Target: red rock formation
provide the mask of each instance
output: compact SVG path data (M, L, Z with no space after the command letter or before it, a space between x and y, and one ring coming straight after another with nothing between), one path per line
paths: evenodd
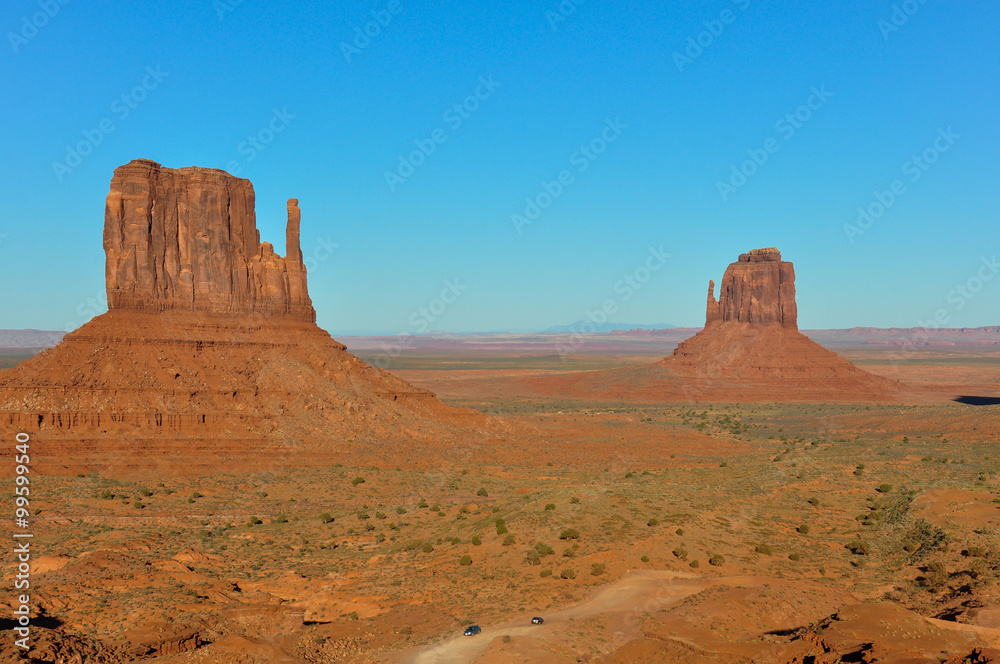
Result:
M135 160L116 169L106 201L104 239L108 308L147 311L178 309L238 314L255 313L280 313L315 321L315 314L307 292L305 271L298 243L300 214L295 198L288 202L287 258L276 255L270 243L261 243L256 225L254 191L251 183L220 170L199 168L168 169L148 160Z
M674 401L824 401L847 402L896 401L912 398L894 381L862 371L847 360L817 344L798 331L793 265L783 260L775 248L753 250L728 267L723 278L718 302L714 296L714 282L710 281L706 312L706 326L692 337L680 343L671 356L649 366L524 379L525 393L555 394L586 399L623 399L649 402Z
M159 473L259 470L351 460L362 464L398 463L400 453L436 464L432 449L454 445L457 438L482 440L482 426L493 426L486 416L445 406L429 391L413 387L396 376L362 362L315 324L299 242L300 213L296 199L288 200L287 257L277 256L269 243L259 241L251 183L218 170L196 168L166 169L151 161L137 160L116 170L107 201L104 235L109 311L64 337L62 342L0 375L0 429L26 432L45 443L32 458L36 472L59 474L95 470L119 476ZM406 451L413 445L423 446L419 456Z
M709 302L706 323L716 320L742 322L753 324L780 323L783 327L797 329L797 312L795 300L794 269L790 262L782 261L780 252L775 248L763 248L740 255L738 261L730 264L725 273L721 284L719 302L715 304L714 293L714 282L710 282Z

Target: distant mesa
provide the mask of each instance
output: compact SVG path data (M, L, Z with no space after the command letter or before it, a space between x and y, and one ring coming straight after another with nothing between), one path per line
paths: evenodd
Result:
M361 361L316 325L299 244L300 209L294 198L287 205L286 256L277 255L270 243L261 242L256 224L254 191L251 183L220 170L200 168L170 169L150 160L136 160L115 170L105 209L104 240L109 311L64 337L61 343L0 374L0 426L24 431L45 440L44 455L33 457L39 471L58 475L96 469L116 475L199 472L264 470L343 461L360 465L397 463L404 454L416 463L434 463L433 450L449 448L457 438L481 440L492 420L475 412L447 407L431 393ZM412 454L410 446L419 446L423 454Z
M671 356L646 366L525 379L522 389L528 394L559 394L584 399L616 399L649 402L727 401L813 401L858 402L899 400L904 388L899 383L861 370L835 353L820 346L798 331L794 267L774 247L753 250L742 255L724 271L717 301L714 282L709 281L705 328L679 344Z

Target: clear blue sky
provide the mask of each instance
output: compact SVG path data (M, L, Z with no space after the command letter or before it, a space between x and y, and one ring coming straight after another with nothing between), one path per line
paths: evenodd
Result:
M324 256L321 240L336 244L327 260L310 265L309 285L321 325L331 330L508 330L571 323L612 299L615 322L701 325L707 284L744 250L775 245L796 265L801 327L911 326L943 310L950 327L1000 324L1000 275L981 261L1000 253L1000 3L909 0L893 20L893 2L877 0L813 3L743 0L562 3L575 11L556 20L559 1L457 2L179 0L175 2L8 0L0 11L3 158L0 164L0 328L60 329L83 323L104 287L102 234L104 201L114 167L143 156L168 165L231 168L254 182L261 235L282 250L286 198L299 197L303 213L302 244L306 256ZM565 171L567 185L529 226L511 220ZM386 182L403 157L435 137L443 140L403 182ZM844 231L896 181L899 195L861 234ZM645 265L652 247L672 255L638 290L618 282ZM418 311L433 304L450 278L465 290L432 323ZM749 153L768 158L745 182L730 178ZM102 124L115 127L77 164L66 148L97 139ZM462 115L452 108L478 92ZM593 141L600 154L579 152Z

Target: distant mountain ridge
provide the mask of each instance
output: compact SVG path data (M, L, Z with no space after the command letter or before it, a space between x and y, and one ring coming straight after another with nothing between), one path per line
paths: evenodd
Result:
M542 333L571 333L575 332L594 333L606 333L639 330L647 331L652 330L674 329L678 326L667 324L656 324L652 325L642 324L618 323L594 323L590 321L579 320L571 324L554 326L541 330Z
M13 349L49 348L55 345L61 341L66 332L28 329L20 330L0 330L0 348Z

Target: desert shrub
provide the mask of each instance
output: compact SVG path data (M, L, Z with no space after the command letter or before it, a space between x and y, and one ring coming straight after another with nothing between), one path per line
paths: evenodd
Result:
M351 620L358 620L359 618L359 614L355 611L353 611L349 613L345 616Z
M570 568L565 568L560 573L560 577L563 579L575 579L575 571Z
M544 510L547 511L553 511L556 509L556 505L554 503L550 503L545 505Z
M816 496L809 498L807 502L811 505L815 507L821 506L820 505L820 501Z
M773 555L773 550L771 546L765 543L760 543L755 548L755 552L760 554L767 555Z
M402 545L402 551L413 551L421 548L422 544L419 540L409 540Z
M252 516L248 521L248 525L250 526L259 525L263 523L262 520L255 516Z
M595 576L599 576L605 573L606 569L606 565L603 563L592 563L591 575Z
M866 555L870 553L870 548L868 544L859 539L855 539L844 546L855 555Z
M405 507L401 506L397 506L395 509L396 513L400 515L408 513Z
M652 527L659 525L659 521L657 518L653 517L647 521L647 526Z
M354 478L351 482L353 486L357 486L361 484L365 483L365 478L359 476Z
M509 546L515 544L516 542L515 538L511 535L507 535L503 541L502 544L504 546Z
M462 566L471 566L473 561L470 555L466 554L461 557L459 563Z
M142 509L146 506L138 499L133 502L133 507L137 508L138 509Z
M572 504L579 504L580 502L580 498L575 496L571 497L570 502Z
M451 538L450 543L453 545L457 545L461 543L461 539L458 536Z
M724 461L719 464L719 467L723 468L728 467L728 462Z
M426 508L428 507L428 503L423 499L421 499L418 503L418 508Z
M320 515L320 519L323 524L328 524L334 521L334 517L328 512L325 512Z
M675 532L678 536L682 536L684 535L684 531L683 528L679 528L681 527L677 528Z
M358 520L365 520L370 519L370 515L365 512L361 511L356 514Z
M507 534L509 532L506 526L507 525L501 524L496 527L496 533L498 536Z
M865 468L865 464L859 464L854 471L854 475L856 476L860 476L864 475Z
M788 559L794 561L799 561L800 559L800 554L796 553L792 552L794 553L789 554Z
M680 559L684 559L688 556L688 552L683 546L679 546L674 548L672 552L674 556Z
M644 563L648 563L650 560L648 555L644 555L639 559Z
M484 487L480 487L477 491L475 495L484 497L488 496L488 492Z
M101 498L105 500L111 500L115 498L115 494L108 490L106 490L101 494Z
M534 548L541 556L551 555L555 553L553 548L541 542L537 542Z
M380 511L376 511L375 514L375 518L378 519L383 520L387 518L386 514Z
M541 557L539 553L533 549L527 551L525 558L525 562L531 566L539 565L541 561Z
M552 576L553 572L549 569L545 569L547 570L542 570L539 575L540 577L544 578Z
M567 528L560 533L559 538L564 540L569 539L579 539L580 533L575 529L571 528Z
M568 547L563 550L562 555L564 557L566 557L571 558L576 556L575 552L572 547Z
M190 497L195 500L204 497L200 492L196 491L192 493Z
M804 535L808 534L810 531L810 526L807 524L802 524L797 527L797 532Z
M711 556L709 560L709 564L717 567L723 565L725 562L725 558L720 554L716 554Z
M288 521L287 517L283 515L280 515L273 519L272 523L280 524L287 523Z
M689 566L692 568L696 568L700 567L700 562L696 559L690 561Z
M626 472L625 476L624 477L629 479L634 477L634 473L630 472Z
M876 487L876 491L883 494L886 494L891 492L893 488L891 484L883 483Z
M431 511L440 512L441 508L439 504L437 503L436 503L431 506Z
M422 547L422 551L425 553L430 553L434 551L434 546L429 542L425 542Z
M479 546L483 543L482 542L481 538L477 535L472 537L471 542L474 546Z
M150 489L146 488L142 488L140 491L140 494L145 497L150 497L153 493Z
M986 551L983 547L977 546L971 546L963 553L967 556L972 557L979 557L981 558L986 556Z

